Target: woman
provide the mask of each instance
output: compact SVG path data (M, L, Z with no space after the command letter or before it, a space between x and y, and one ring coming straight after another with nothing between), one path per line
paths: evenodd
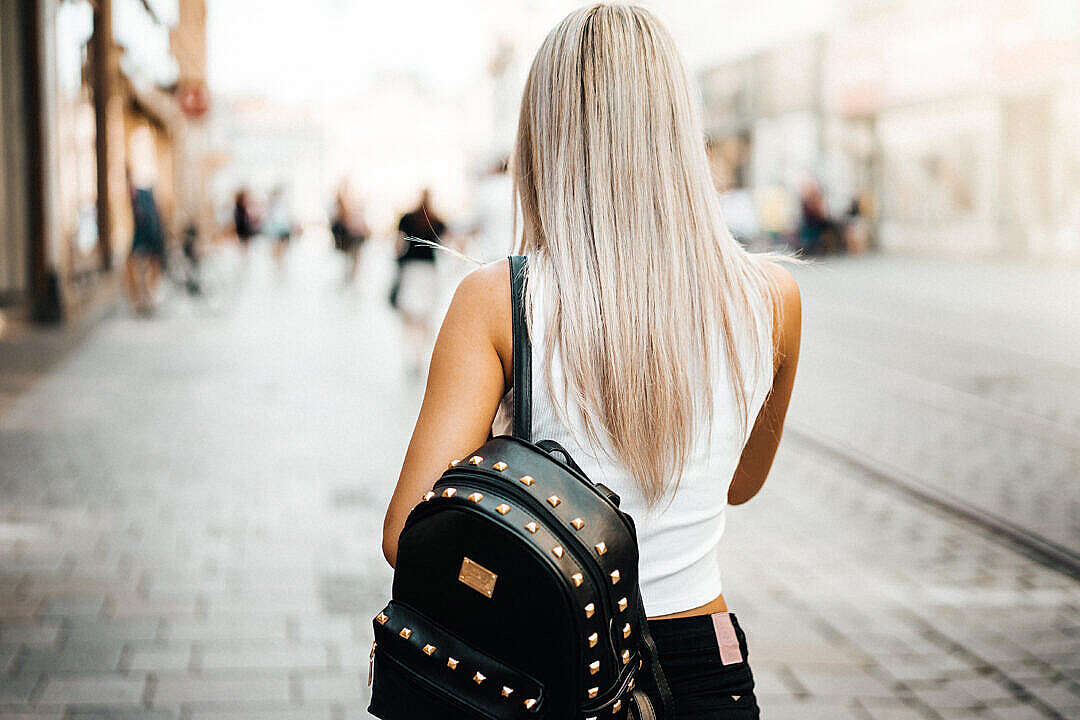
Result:
M235 195L233 214L234 228L238 240L245 253L249 246L251 239L259 232L258 221L250 206L250 199L246 188L241 188Z
M442 243L447 226L433 209L430 189L424 188L421 193L417 207L401 216L398 224L399 252L397 259L397 274L391 292L391 303L400 314L407 346L408 369L410 376L417 377L422 373L424 355L433 333L432 313L438 300L439 289L434 247Z
M265 212L264 233L275 241L273 252L274 259L280 270L284 262L285 253L291 240L294 229L291 213L290 203L284 185L277 185L271 192L268 198Z
M562 443L590 478L615 490L638 527L642 595L680 718L758 718L745 638L722 595L719 552L727 505L746 503L763 485L776 451L795 376L800 336L800 297L792 276L765 257L746 254L725 229L709 174L701 127L681 59L665 29L644 9L620 5L599 5L572 12L547 38L533 62L522 102L514 161L515 197L524 218L517 251L529 255L528 297L534 353L533 434ZM405 516L452 458L464 456L493 433L508 432L512 337L508 268L505 260L474 271L459 286L435 346L425 398L384 525L384 553L392 566Z
M348 183L344 181L338 188L331 217L331 231L336 249L346 254L348 259L344 279L345 284L353 283L358 273L360 258L360 250L369 235L369 230L360 208L353 203Z
M159 279L165 264L166 250L162 222L151 187L134 187L130 173L128 178L133 217L133 236L131 250L125 265L125 279L132 305L137 314L147 315L152 312Z

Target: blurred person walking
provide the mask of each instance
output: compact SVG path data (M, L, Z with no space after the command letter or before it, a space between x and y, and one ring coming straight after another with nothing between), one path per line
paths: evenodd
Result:
M331 214L331 231L335 249L345 254L348 259L343 283L351 284L357 276L360 262L360 250L370 234L361 207L353 201L347 182L342 182L338 189Z
M872 244L873 224L873 197L870 192L865 190L860 192L853 198L848 210L843 233L843 248L846 253L853 254L860 254L868 251Z
M165 268L166 252L164 232L156 201L151 187L136 187L128 170L128 181L133 217L133 234L131 250L125 265L125 279L130 301L136 312L144 315L152 313L161 274Z
M283 264L288 245L295 230L290 207L285 187L278 184L271 192L268 198L263 226L263 230L266 235L275 241L273 252L274 259L280 270Z
M174 274L190 296L199 296L202 292L200 276L200 265L201 259L199 245L199 236L197 223L190 222L184 226L181 240L178 266Z
M425 352L430 341L433 323L432 314L438 300L439 286L435 263L435 245L440 245L447 226L432 209L430 188L422 191L417 207L401 216L398 225L399 238L396 275L390 293L390 304L399 312L404 328L409 375L418 376L422 373Z
M841 229L839 224L832 219L828 212L822 190L816 180L810 179L803 183L800 194L800 205L801 217L798 232L798 248L807 255L823 255L841 249Z
M679 53L666 29L647 10L634 6L602 4L575 10L550 33L534 59L522 100L513 169L515 198L524 218L516 250L529 259L521 316L513 309L510 266L503 260L473 271L458 287L436 342L425 396L384 523L383 552L399 574L399 539L411 510L454 458L498 474L507 464L469 456L492 435L508 433L520 412L532 418L532 436L550 439L582 474L614 491L637 527L641 597L675 709L664 720L759 718L745 634L724 600L720 568L726 507L750 501L766 481L781 435L798 362L801 318L799 287L775 256L748 254L727 231L709 173L699 109ZM498 703L499 683L468 667L461 683L443 684L438 670L421 672L431 687L471 702ZM624 681L599 698L597 686L582 693L583 714L627 718ZM618 658L602 652L587 670L604 678L636 671L635 652L654 657L644 641ZM531 356L531 409L515 408L514 372ZM462 564L460 581L482 591L513 568L471 569ZM443 490L428 508L455 502L486 511L482 494ZM568 552L592 562L607 549L603 542L583 549L559 546L544 555L550 562ZM491 508L515 529L521 526L521 509L507 505ZM596 530L577 517L564 542L575 542ZM445 603L499 598L497 584L494 596L450 594ZM425 655L438 655L444 642L419 638ZM503 686L501 696L520 711L521 693ZM535 353L514 348L525 326ZM587 646L613 647L605 626L605 637L589 636ZM484 632L494 637L512 630L481 621ZM540 539L529 526L514 542L527 543ZM459 660L438 657L432 668L456 667ZM590 601L576 622L600 612ZM531 491L535 478L526 475L517 490ZM436 583L445 569L431 564L429 574ZM427 559L442 549L413 547ZM553 495L546 502L559 513L563 500ZM544 654L545 648L530 646L525 658ZM507 617L507 623L530 624L530 617ZM374 653L378 699L380 656ZM625 638L637 629L620 623Z
M246 252L252 239L259 231L259 223L252 207L249 194L246 188L241 188L235 195L233 214L234 227L237 239L242 249Z

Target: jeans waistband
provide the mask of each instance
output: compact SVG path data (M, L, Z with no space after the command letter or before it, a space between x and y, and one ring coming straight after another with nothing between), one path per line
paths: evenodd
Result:
M718 634L726 621L730 620L730 627L733 631L744 658L747 651L744 633L734 613L715 613L715 614L660 620L649 620L649 627L658 647L661 655L671 651L716 651L719 639Z

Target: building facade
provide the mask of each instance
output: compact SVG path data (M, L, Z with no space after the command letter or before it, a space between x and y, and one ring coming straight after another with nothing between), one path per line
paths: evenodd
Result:
M739 134L750 144L743 184L755 188L781 183L794 195L800 181L810 175L823 183L833 212L842 211L856 196L873 196L877 243L886 250L934 255L1080 259L1080 145L1075 128L1080 126L1080 4L1070 0L989 0L980 3L934 0L842 1L827 28L707 69L701 75L709 132L716 141Z
M114 269L125 260L131 235L130 182L152 182L171 232L177 223L197 220L203 204L198 197L199 156L191 141L205 107L205 0L0 0L0 103L0 143L0 305L25 310L32 319L56 322L79 312L114 284Z

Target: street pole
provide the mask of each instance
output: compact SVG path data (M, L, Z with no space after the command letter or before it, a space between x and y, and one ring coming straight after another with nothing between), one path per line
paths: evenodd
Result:
M109 184L109 141L108 114L111 96L112 58L112 0L97 0L94 4L94 23L92 39L93 59L93 95L95 122L96 190L96 210L98 230L97 250L100 256L101 270L108 271L112 266L112 247Z
M26 158L27 236L29 240L29 271L31 316L37 322L59 322L63 316L58 279L48 264L48 232L45 205L45 138L42 90L42 26L40 14L43 10L39 0L26 0L22 4L20 16L23 41L23 86L25 114Z

